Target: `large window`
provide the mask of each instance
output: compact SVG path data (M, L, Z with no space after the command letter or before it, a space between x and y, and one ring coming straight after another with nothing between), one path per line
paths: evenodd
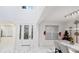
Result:
M14 27L10 24L2 24L4 25L0 25L0 36L3 37L13 37L13 29Z
M46 34L45 39L48 40L57 40L58 38L58 26L56 25L47 25L45 26Z

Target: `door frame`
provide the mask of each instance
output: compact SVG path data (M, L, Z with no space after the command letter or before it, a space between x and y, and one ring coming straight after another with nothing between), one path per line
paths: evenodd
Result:
M21 39L19 39L19 35L18 36L19 44L22 45L30 46L33 41L33 39L31 39L31 33L32 25L30 24L20 24L18 27L18 28L20 34L20 25L22 26L21 31ZM24 39L24 25L28 25L29 27L29 32L28 39ZM33 27L34 27L34 26L33 25ZM34 30L33 29L33 31L34 31Z

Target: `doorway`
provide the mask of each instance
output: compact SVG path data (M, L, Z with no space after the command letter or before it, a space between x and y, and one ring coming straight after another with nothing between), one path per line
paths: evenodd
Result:
M57 40L58 38L58 26L56 25L46 25L45 27L46 33L45 40Z
M17 32L18 36L18 39L16 41L16 52L23 53L29 52L29 50L31 50L33 43L33 25L29 24L19 24L17 28L18 30L17 29L18 34Z
M42 27L43 31L41 33L43 32L43 35L39 36L41 37L40 42L40 46L42 47L51 48L49 47L53 48L54 44L54 40L58 40L58 32L59 26L57 25L44 25L43 29ZM44 30L46 33L44 35Z
M16 32L16 27L14 23L2 22L0 24L0 52L5 53L9 53L14 52L15 44Z

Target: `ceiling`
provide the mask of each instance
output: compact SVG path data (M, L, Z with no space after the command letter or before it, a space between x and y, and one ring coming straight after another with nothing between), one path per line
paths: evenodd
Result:
M64 16L74 11L79 9L79 6L42 6L44 7L40 6L33 6L33 10L30 11L24 10L20 7L22 6L0 6L0 20L11 20L19 22L33 23L35 22L36 24L36 22L47 21L66 21L67 20ZM69 20L72 19L71 20L75 18L68 18ZM77 14L77 18L79 18L78 16Z
M21 23L36 23L38 20L44 8L45 7L38 6L40 7L36 6L33 6L32 10L28 9L30 10L24 9L22 9L22 6L0 6L0 21L11 21Z
M40 18L41 21L66 21L67 20L64 16L70 13L79 9L79 6L49 6L45 7L45 8ZM67 18L70 19L74 19L72 16L71 18ZM78 19L78 14L77 17Z

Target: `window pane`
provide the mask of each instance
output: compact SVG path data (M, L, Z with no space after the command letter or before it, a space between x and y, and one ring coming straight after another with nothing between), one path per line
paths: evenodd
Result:
M21 37L22 25L20 25L19 37L20 40L21 38Z
M11 25L2 25L1 28L1 37L12 37L13 35L13 29Z
M29 39L29 25L24 25L24 39Z
M31 33L31 39L33 39L33 26L32 24Z
M58 38L58 26L56 25L46 25L46 37L45 35L46 40L57 40Z

